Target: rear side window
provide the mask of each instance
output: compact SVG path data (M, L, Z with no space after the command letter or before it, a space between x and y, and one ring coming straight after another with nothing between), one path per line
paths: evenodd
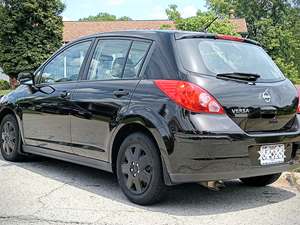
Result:
M136 78L138 75L142 65L146 56L151 43L148 42L134 41L131 47L126 64L124 72L123 79L129 79Z
M88 80L101 80L124 79L132 79L137 77L138 75L151 43L147 42L126 40L100 40L97 46L91 62L88 74Z
M102 80L121 79L124 67L126 62L126 58L131 45L131 40L100 40L97 45L91 62L88 74L88 80Z
M251 44L232 41L201 39L185 39L177 41L182 62L185 68L186 69L192 72L214 76L218 74L227 73L247 73L260 75L259 81L276 81L284 79L284 77L282 73L273 61L261 47Z

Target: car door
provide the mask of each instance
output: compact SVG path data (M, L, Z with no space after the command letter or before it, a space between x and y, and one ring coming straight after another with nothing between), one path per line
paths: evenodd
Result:
M73 104L77 107L71 117L71 131L73 151L79 155L104 161L108 161L108 147L111 131L117 122L119 116L126 110L133 92L139 81L138 75L151 44L149 41L135 41L128 39L100 39L96 45L94 52L86 69L86 80L80 82L73 93L72 100Z
M88 51L92 42L91 40L74 44L63 49L56 55L42 68L40 73L36 77L36 88L32 88L32 93L18 103L23 112L23 126L25 141L26 145L40 147L63 152L72 153L71 145L70 122L70 113L73 108L70 99L79 77L81 69Z

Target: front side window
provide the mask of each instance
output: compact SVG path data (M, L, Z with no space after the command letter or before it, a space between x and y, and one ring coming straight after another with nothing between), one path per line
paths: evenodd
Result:
M88 74L88 80L102 80L121 79L122 77L124 66L126 62L126 58L131 44L131 40L100 40L98 43L91 62Z
M37 83L54 83L59 82L74 81L78 79L80 70L90 45L91 41L79 43L65 50L57 56L49 63L45 67L42 74L38 76Z

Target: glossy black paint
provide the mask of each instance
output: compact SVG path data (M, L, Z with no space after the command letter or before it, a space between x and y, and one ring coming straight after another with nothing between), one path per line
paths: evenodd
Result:
M70 101L72 92L76 85L76 82L67 83L57 83L41 87L41 90L31 94L30 91L25 98L21 98L16 102L17 106L22 113L22 122L24 133L24 142L28 145L56 150L64 152L72 153L71 145L70 122L70 114L74 108Z
M116 143L122 141L115 137L123 137L134 127L150 135L156 143L160 151L163 164L165 183L170 184L208 180L227 179L276 173L286 170L290 164L299 163L299 151L296 143L300 141L299 115L295 114L298 101L296 89L289 80L270 83L260 83L252 84L241 82L220 80L214 77L195 74L185 70L181 64L176 51L175 35L176 31L169 32L155 31L128 31L94 35L74 42L69 45L86 40L92 40L93 44L85 61L78 81L49 84L39 84L35 87L31 86L22 86L10 94L1 98L0 119L7 113L15 113L21 128L24 145L23 151L61 159L110 171L114 170L114 147ZM144 40L153 42L138 78L129 80L86 81L86 74L92 51L95 46L95 40L102 38ZM211 93L220 103L226 111L226 115L213 115L192 113L175 104L156 87L153 79L181 79L196 83ZM257 165L257 159L254 153L261 144L285 143L288 149L286 163L275 166L262 167ZM262 100L261 95L267 88L271 94L273 99L269 103ZM232 110L238 108L249 109L249 115L235 115ZM38 72L43 69L43 64Z
M78 155L90 158L99 159L105 161L109 161L109 143L112 129L117 126L122 114L126 112L132 95L139 81L140 80L112 80L110 81L85 81L78 83L73 92L71 102L73 106L73 109L71 113L71 135L72 143L82 145L81 148L73 146L73 152Z

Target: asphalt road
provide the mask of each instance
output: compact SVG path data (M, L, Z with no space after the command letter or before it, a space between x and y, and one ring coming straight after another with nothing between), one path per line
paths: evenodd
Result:
M300 188L285 178L291 174L285 174L280 181L271 186L260 188L249 188L236 181L225 182L226 188L218 192L205 189L196 184L183 185L172 188L168 193L167 199L162 203L151 207L141 207L128 202L121 192L114 177L110 174L93 169L45 158L17 164L5 162L0 157L0 224L7 224L11 225L20 224L24 225L29 224L102 224L125 225L129 224L138 225L163 224L168 225L191 224L195 225L202 224L220 224L258 225L262 224L295 225L300 225Z

